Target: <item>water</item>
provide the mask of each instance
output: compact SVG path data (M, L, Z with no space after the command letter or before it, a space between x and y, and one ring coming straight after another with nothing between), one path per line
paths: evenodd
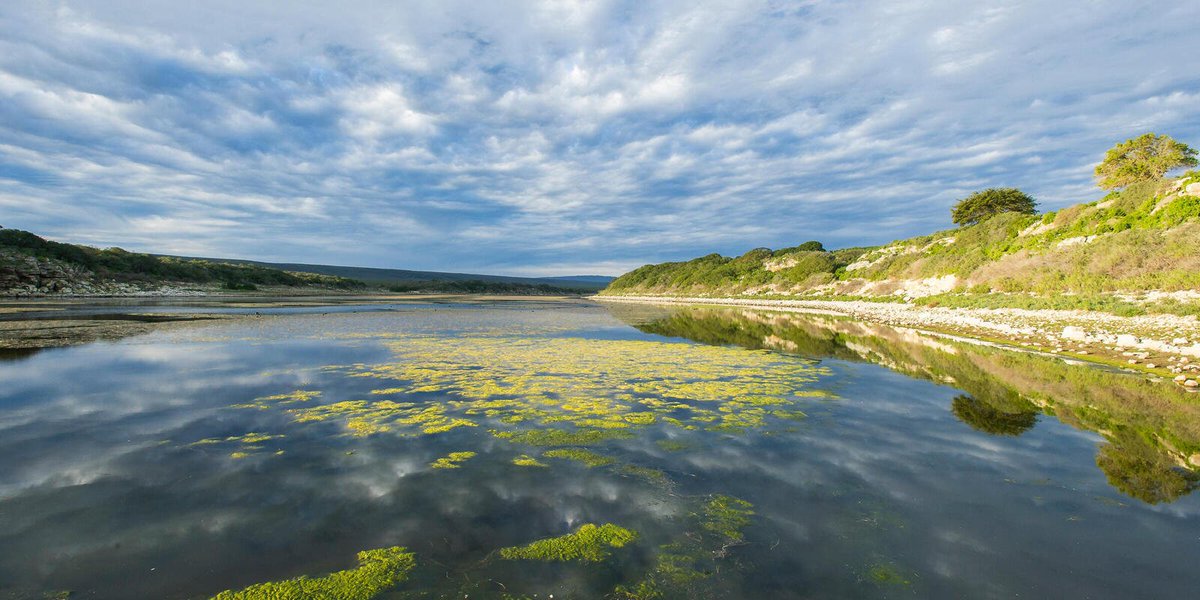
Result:
M1194 395L1124 374L838 319L725 309L509 303L493 304L375 306L366 311L309 311L162 331L117 342L0 356L0 598L40 598L69 591L72 598L204 598L256 584L355 569L359 551L403 547L415 562L352 572L357 597L402 598L603 598L999 598L1022 597L1157 598L1192 596L1200 580L1193 561L1200 531L1197 477L1178 465L1200 449L1200 409ZM546 547L511 550L581 530L625 535L554 547L579 560L545 561Z

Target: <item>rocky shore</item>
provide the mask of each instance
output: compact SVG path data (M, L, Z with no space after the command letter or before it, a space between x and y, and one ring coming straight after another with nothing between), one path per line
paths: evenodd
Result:
M843 315L861 320L1003 343L1030 350L1049 353L1141 371L1191 389L1200 388L1200 324L1194 316L1154 315L1123 317L1100 312L1080 311L925 307L895 302L800 300L776 300L688 297L609 296L594 296L597 301L669 304L702 304Z

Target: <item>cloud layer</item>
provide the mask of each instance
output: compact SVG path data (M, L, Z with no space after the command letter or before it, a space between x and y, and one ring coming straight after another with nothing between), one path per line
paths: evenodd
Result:
M1152 129L1200 146L1200 67L1189 61L1200 4L1176 3L1148 9L1131 2L864 2L344 2L318 6L254 2L156 3L16 0L0 6L0 226L26 228L58 239L162 252L372 266L524 274L615 273L645 263L818 239L830 246L876 244L949 226L949 205L972 190L993 185L1020 186L1050 209L1096 197L1090 169L1112 143Z

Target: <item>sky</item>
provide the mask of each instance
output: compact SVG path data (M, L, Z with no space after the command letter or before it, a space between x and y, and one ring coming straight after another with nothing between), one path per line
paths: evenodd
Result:
M70 1L5 0L0 6L0 226L25 229L61 241L183 255L518 275L618 274L642 264L820 240L829 248L877 244L950 227L950 208L958 198L987 187L1021 187L1048 210L1099 198L1091 170L1113 143L1153 130L1200 148L1200 65L1195 52L1200 2L931 0L647 2L497 1Z

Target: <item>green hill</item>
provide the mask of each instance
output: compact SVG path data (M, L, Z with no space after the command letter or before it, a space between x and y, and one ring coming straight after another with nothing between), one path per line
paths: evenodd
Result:
M0 293L108 293L146 289L168 284L179 285L217 286L229 290L252 290L259 286L316 287L338 290L351 290L365 288L364 282L345 278L307 273L291 272L254 265L240 265L201 260L182 259L129 252L119 248L102 249L47 240L27 231L0 228Z
M451 290L461 288L478 288L483 284L496 284L488 293L502 291L508 287L514 290L537 289L551 289L560 292L593 292L603 289L614 278L603 276L526 277L377 268L306 264L302 263L273 263L247 260L182 257L171 258L256 266L292 272L311 273L351 279L387 287L406 288L435 285Z
M605 284L585 276L578 278L544 279L297 264L276 264L245 261L181 257L129 252L119 248L102 249L48 240L26 231L0 228L0 295L121 295L148 292L174 294L197 288L206 292L218 290L251 291L266 288L287 290L304 289L370 292L541 295L576 294L598 290Z
M1148 309L1175 312L1197 312L1187 293L1200 289L1200 174L1194 170L1181 178L1139 182L1094 201L1039 215L1001 213L977 224L899 241L880 247L827 251L815 242L779 250L756 248L735 259L714 254L688 261L643 266L614 280L601 294L730 297L861 297L877 299L920 299L926 303L1027 307L1092 308L1136 313Z

